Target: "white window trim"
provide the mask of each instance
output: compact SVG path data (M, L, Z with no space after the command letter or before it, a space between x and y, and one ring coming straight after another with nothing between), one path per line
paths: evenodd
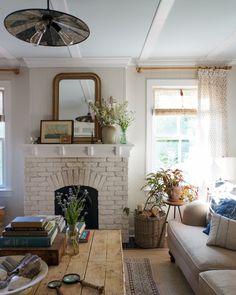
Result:
M5 127L5 139L4 154L5 152L4 161L4 179L5 185L2 187L0 187L0 196L2 195L6 196L6 192L11 191L11 166L12 168L11 161L12 161L11 156L11 104L11 82L9 81L0 81L0 87L4 88L4 110L6 122Z
M146 174L151 173L149 172L154 172L156 171L152 171L152 162L154 151L152 140L153 129L154 117L153 112L154 106L153 91L152 91L154 87L176 87L180 88L188 86L190 87L197 86L198 84L198 80L196 79L147 79L147 89L146 110Z

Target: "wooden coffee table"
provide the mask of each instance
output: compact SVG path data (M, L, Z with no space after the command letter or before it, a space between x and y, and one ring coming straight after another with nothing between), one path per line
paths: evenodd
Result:
M105 289L103 294L112 295L121 295L125 294L124 270L123 263L123 256L121 238L121 234L119 230L96 230L91 232L88 243L80 243L80 252L78 255L70 257L68 255L64 255L59 265L57 266L50 266L47 276L34 288L30 294L39 295L56 294L56 290L46 288L49 281L61 279L65 273L77 273L88 282L99 285L104 285ZM64 295L87 295L98 294L98 291L87 287L81 287L81 284L66 285L62 283L60 290L62 291Z

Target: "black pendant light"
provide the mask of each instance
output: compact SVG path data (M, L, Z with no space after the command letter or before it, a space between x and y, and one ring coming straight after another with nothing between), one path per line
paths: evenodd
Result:
M35 45L50 46L67 46L77 44L87 39L90 33L88 26L81 20L76 17L66 13L53 10L49 9L49 0L47 0L47 9L27 9L16 11L8 15L4 20L4 24L8 32L17 38L21 40Z

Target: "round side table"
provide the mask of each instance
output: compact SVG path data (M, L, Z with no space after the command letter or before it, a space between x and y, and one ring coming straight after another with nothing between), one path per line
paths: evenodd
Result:
M182 206L186 203L185 202L181 200L175 201L171 201L167 199L165 199L164 202L167 206L168 205L167 215L166 216L166 220L167 220L170 208L172 205L174 208L174 220L176 216L176 208L177 206L178 210L181 221L182 223L182 216L180 208Z

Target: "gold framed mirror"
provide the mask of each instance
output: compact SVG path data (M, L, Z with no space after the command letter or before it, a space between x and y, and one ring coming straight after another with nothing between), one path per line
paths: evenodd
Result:
M101 129L95 116L90 112L89 105L89 101L96 102L99 106L101 103L101 82L99 76L94 73L86 72L82 73L61 73L55 76L53 82L53 120L74 120L74 134L73 143L92 143L101 140Z

